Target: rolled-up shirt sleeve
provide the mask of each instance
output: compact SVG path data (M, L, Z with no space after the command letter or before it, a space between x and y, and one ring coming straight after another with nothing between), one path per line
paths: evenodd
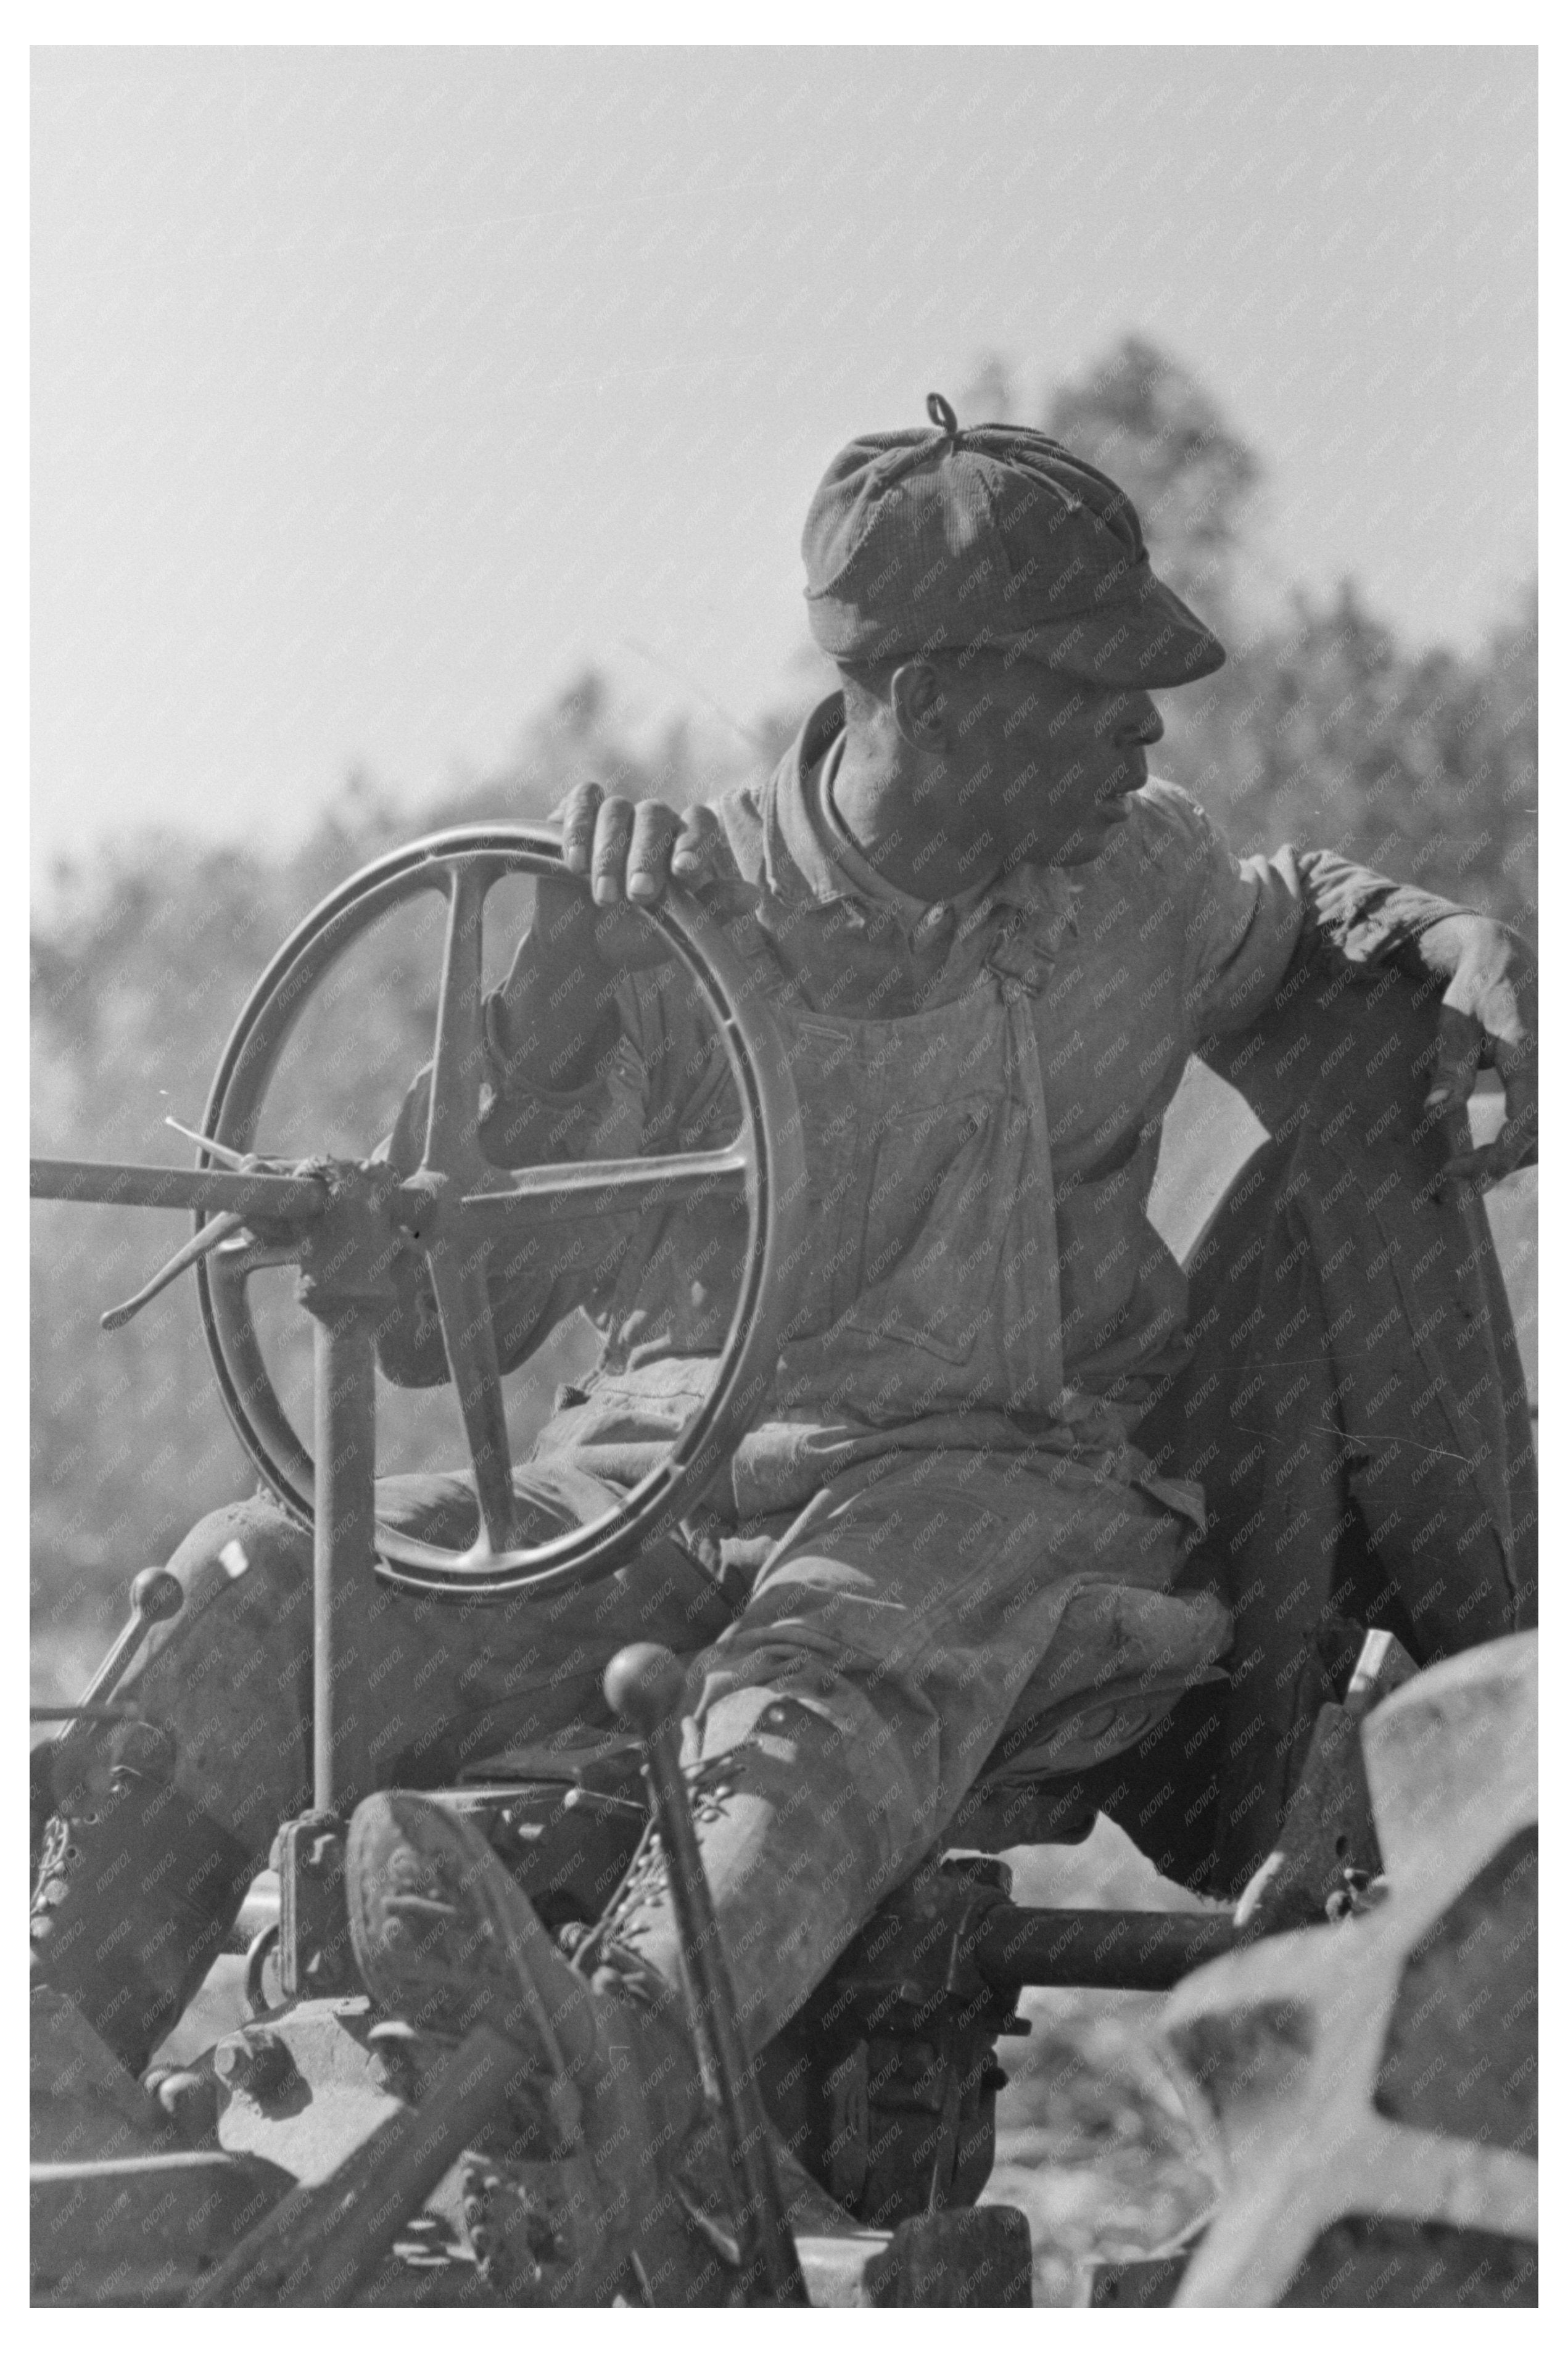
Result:
M1238 859L1208 813L1183 789L1162 781L1148 788L1169 830L1162 864L1181 893L1185 940L1182 995L1184 1026L1189 1041L1245 1029L1261 1014L1286 976L1302 933L1304 917L1302 884L1293 849Z
M1330 850L1304 849L1294 853L1303 894L1305 921L1315 935L1327 940L1351 963L1403 964L1414 973L1425 969L1412 952L1425 931L1457 913L1478 911L1408 883L1395 881Z
M1171 833L1165 863L1184 892L1185 962L1183 1005L1187 1036L1192 1043L1246 1030L1261 1017L1300 956L1322 943L1353 965L1397 965L1418 974L1420 935L1434 924L1460 911L1454 903L1409 883L1401 883L1333 852L1286 844L1272 853L1236 857L1209 814L1181 788L1162 784L1153 788Z

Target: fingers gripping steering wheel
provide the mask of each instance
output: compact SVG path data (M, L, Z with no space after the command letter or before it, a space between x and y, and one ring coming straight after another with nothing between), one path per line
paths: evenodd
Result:
M425 893L444 897L448 911L424 1153L416 1176L392 1192L387 1214L407 1246L424 1251L472 1463L480 1535L466 1551L447 1548L376 1523L377 1573L397 1588L420 1595L474 1599L577 1588L609 1575L694 1504L755 1415L777 1366L786 1270L797 1261L806 1219L800 1124L785 1049L756 982L707 913L677 890L645 914L691 978L721 1040L740 1109L739 1132L724 1148L499 1171L483 1157L478 1136L489 1093L482 1026L483 923L486 894L506 875L566 875L557 836L540 825L505 824L452 829L414 843L366 867L327 899L286 942L251 995L227 1045L207 1103L202 1132L229 1155L253 1152L278 1062L302 1012L343 956L385 915ZM511 1453L486 1271L493 1246L562 1222L742 1196L747 1206L747 1240L731 1324L706 1396L662 1460L604 1517L537 1546L516 1542ZM227 1409L248 1455L284 1505L313 1525L316 1472L264 1364L248 1291L250 1275L290 1256L289 1247L235 1237L212 1250L197 1271L205 1330Z

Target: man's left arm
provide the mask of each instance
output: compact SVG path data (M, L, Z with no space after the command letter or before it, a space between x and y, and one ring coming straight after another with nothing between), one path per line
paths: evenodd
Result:
M1538 1149L1538 983L1534 960L1524 940L1496 918L1388 879L1330 852L1305 850L1293 857L1303 892L1303 942L1324 937L1351 963L1392 965L1442 987L1437 1009L1436 1053L1425 1108L1434 1115L1463 1109L1473 1091L1478 1069L1494 1069L1503 1082L1506 1120L1490 1145L1457 1151L1447 1161L1447 1175L1488 1183L1536 1160Z
M1201 806L1177 787L1157 787L1190 888L1185 1011L1192 1044L1251 1030L1288 978L1323 942L1352 965L1390 966L1441 984L1434 1068L1425 1106L1433 1114L1463 1110L1480 1068L1495 1068L1504 1083L1506 1117L1499 1135L1488 1146L1460 1148L1447 1162L1447 1174L1486 1183L1535 1159L1538 1134L1537 986L1534 960L1522 939L1498 920L1355 864L1334 852L1285 847L1272 856L1237 858Z

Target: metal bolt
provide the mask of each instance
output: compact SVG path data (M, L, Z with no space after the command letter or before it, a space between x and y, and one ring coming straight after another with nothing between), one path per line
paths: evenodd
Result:
M280 2092L294 2074L293 2062L287 2046L276 2034L263 2028L228 2038L218 2044L212 2057L215 2073L231 2091L244 2091L259 2100Z
M417 2098L418 2078L416 2052L418 2040L416 2031L402 2021L390 2020L379 2021L368 2031L367 2050L376 2063L382 2088L393 2095L411 2103Z
M217 2087L210 2076L190 2069L172 2068L159 2071L156 2081L149 2084L158 2104L187 2145L197 2146L211 2139L217 2130L218 2101Z

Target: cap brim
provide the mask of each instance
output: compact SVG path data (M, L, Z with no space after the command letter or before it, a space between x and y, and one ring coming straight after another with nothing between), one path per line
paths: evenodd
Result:
M1003 625L1012 612L959 617L939 608L927 620L909 611L875 619L855 604L830 596L807 596L810 625L818 643L836 660L874 661L972 648L1013 651L1045 666L1109 685L1150 688L1180 686L1215 671L1226 659L1222 642L1151 569L1145 555L1132 571L1104 584L1105 594L1083 611L1013 629Z
M1053 668L1113 685L1150 688L1180 686L1216 671L1227 659L1222 642L1166 584L1150 573L1135 594L1089 612L986 640Z

